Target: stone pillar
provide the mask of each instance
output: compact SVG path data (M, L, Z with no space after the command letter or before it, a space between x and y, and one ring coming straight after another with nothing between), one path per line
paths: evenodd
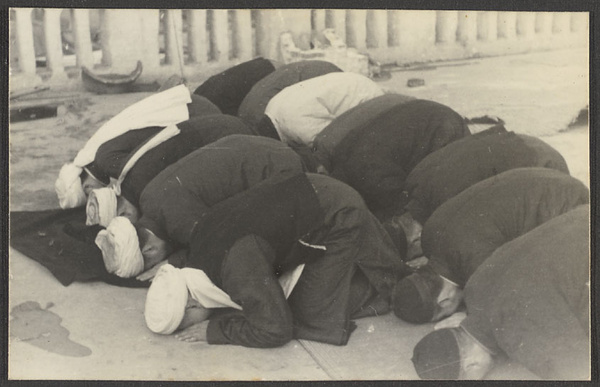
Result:
M62 40L60 26L60 18L62 9L48 8L44 8L44 39L46 50L47 67L52 71L52 81L67 81L67 76L64 70L62 47Z
M535 35L535 13L531 12L519 12L517 15L517 34L522 37L530 39Z
M302 50L306 50L310 49L311 32L311 9L265 9L258 11L257 18L257 26L258 54L271 59L282 60L279 47L281 35L285 32L289 32L292 36L295 46Z
M458 24L458 11L436 11L436 32L435 34L437 43L452 43L456 41Z
M77 64L79 67L84 66L88 68L92 68L94 64L90 28L89 9L72 9L73 26L75 42L75 48Z
M347 39L346 26L346 10L328 10L326 13L326 27L334 29L338 37L346 44Z
M478 13L477 22L477 36L479 40L486 41L495 41L497 38L498 28L497 24L498 18L498 13L495 11L484 11Z
M257 55L272 59L278 59L279 55L276 51L271 50L272 45L271 40L276 40L278 39L273 39L270 33L271 29L271 15L273 14L272 10L255 10L256 22L255 38L257 42Z
M574 32L578 32L587 30L588 26L589 16L589 14L585 12L572 12L571 15L571 31Z
M36 72L36 64L34 46L32 21L31 16L32 12L32 8L15 8L16 38L16 48L18 52L19 69L21 73L27 74L35 76Z
M207 48L208 43L206 29L206 9L194 9L189 11L188 16L189 27L188 40L188 48L191 63L206 63L208 49Z
M326 27L326 10L322 9L315 9L311 11L312 25L312 29L318 33L319 34L323 33L322 32Z
M392 40L393 45L400 47L401 51L414 56L419 52L426 51L435 45L436 27L438 19L436 11L419 10L418 11L406 10L395 10L391 15L390 23L394 24Z
M553 17L553 13L549 12L537 12L536 15L535 26L535 30L537 34L546 35L552 33Z
M252 26L251 11L247 9L239 9L234 11L235 13L235 25L233 38L235 51L234 55L242 61L247 61L253 58L253 53Z
M212 13L213 17L212 22L212 33L210 37L212 41L214 49L213 55L215 60L222 63L225 63L229 61L229 34L228 15L228 11L220 9L218 10L213 10Z
M178 66L183 66L184 62L183 43L182 14L182 10L176 9L167 9L165 15L165 28L164 32L165 36L165 47L166 63Z
M477 38L477 11L459 11L458 14L457 40L463 44L475 41Z
M514 39L516 36L516 12L503 12L498 12L498 38L510 39Z
M367 47L382 48L386 48L388 45L388 16L386 10L367 10L366 30L366 41Z
M565 34L570 32L571 28L570 24L571 20L571 15L567 12L554 12L553 17L553 23L552 30L554 34Z
M353 47L359 50L366 50L366 24L367 10L358 10L354 9L352 10L348 10L347 15L346 25L347 33L347 39L346 43L349 47Z
M142 76L157 70L160 65L158 40L159 22L159 10L147 9L106 9L103 21L101 42L103 51L102 63L112 67L112 72L125 74L133 71L138 60L142 60L144 68Z

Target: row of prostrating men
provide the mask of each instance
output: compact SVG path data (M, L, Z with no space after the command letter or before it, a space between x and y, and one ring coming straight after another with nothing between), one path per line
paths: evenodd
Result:
M346 345L357 318L393 311L410 324L440 321L466 305L467 314L454 315L416 345L412 362L421 378L454 379L483 378L498 358L509 355L543 378L585 378L589 373L589 264L588 243L589 190L570 175L561 154L537 138L508 132L501 124L472 136L463 117L445 105L384 91L368 77L342 71L327 61L305 61L283 65L259 57L211 77L191 94L184 84L167 89L130 106L99 128L72 162L62 168L56 186L62 208L86 204L87 224L105 227L96 237L107 270L120 276L152 281L146 300L145 321L155 334L177 333L179 340L273 348L296 338Z

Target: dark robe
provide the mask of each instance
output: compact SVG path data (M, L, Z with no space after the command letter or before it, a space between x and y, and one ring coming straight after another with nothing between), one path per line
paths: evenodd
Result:
M340 72L342 70L330 62L315 60L295 62L282 66L255 84L245 97L240 106L238 116L248 123L252 128L257 128L259 123L262 119L267 105L271 99L284 88L308 79L334 72Z
M504 353L512 360L521 364L542 378L562 380L575 379L587 379L590 374L590 359L589 304L590 300L589 227L590 205L582 205L551 220L497 249L473 275L465 287L465 300L469 315L460 325L481 343L496 353Z
M394 107L415 99L414 97L398 94L386 94L366 101L345 112L336 118L316 136L313 145L313 152L322 165L329 170L330 167L329 162L333 155L338 145L346 135L355 129L359 128L376 117Z
M566 162L559 152L541 140L530 136L509 132L502 126L497 126L454 142L432 153L423 159L411 172L406 180L406 186L409 202L406 208L417 221L424 224L434 210L443 203L477 182L511 169L525 167L538 167L551 168L569 174Z
M165 168L193 151L229 135L236 134L250 135L251 131L242 121L235 117L221 114L199 117L184 122L177 125L181 132L178 134L146 152L129 171L121 185L121 194L134 205L138 206L140 196L147 184ZM139 147L143 146L145 141L137 143L133 132L127 136L123 135L124 139L131 139L131 141L113 141L102 146L98 153L97 163L101 163L117 173L113 177L118 177L126 163Z
M237 115L241 102L255 84L266 76L276 70L270 60L259 57L252 60L239 64L209 78L194 91L194 94L205 97L212 102L220 109L223 114Z
M111 177L117 180L131 152L159 132L164 127L150 127L131 130L106 142L99 147L97 151L93 162L86 166L89 172L105 184L109 184ZM210 115L221 114L220 110L214 104L204 97L196 95L191 95L192 102L187 105L189 116L189 120L199 117Z
M189 237L196 222L203 217L207 209L227 198L247 189L271 176L284 173L298 173L304 170L301 158L288 146L278 141L262 137L237 135L227 137L195 151L159 173L142 192L140 202L142 214L139 225L147 228L163 239L170 239L185 245L189 242Z
M434 212L424 226L421 237L423 252L436 272L463 287L469 278L498 247L524 234L547 221L580 205L589 203L590 197L588 188L580 181L562 172L546 168L520 168L507 171L477 183L444 203Z
M450 108L435 102L423 100L413 100L393 107L373 118L346 135L336 148L334 154L330 160L330 175L345 182L354 188L364 197L367 204L380 218L401 211L406 203L404 197L405 179L413 168L430 153L470 134L463 118Z
M235 344L254 347L268 347L282 345L293 337L345 346L353 329L350 316L356 307L350 298L360 296L352 293L352 283L357 270L367 278L371 289L387 301L395 283L409 272L388 236L380 224L366 208L359 194L343 183L323 175L297 174L286 177L282 175L264 181L212 207L198 227L194 229L191 239L188 266L201 269L237 303L244 309L210 319L207 337L210 344ZM276 278L277 274L302 263L306 265L298 283L287 302Z

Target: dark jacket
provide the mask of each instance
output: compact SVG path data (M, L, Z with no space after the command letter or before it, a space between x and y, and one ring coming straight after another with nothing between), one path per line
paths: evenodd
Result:
M333 156L330 161L330 175L347 183L363 195L368 206L376 213L399 211L406 203L402 201L405 179L413 168L426 156L450 143L470 134L462 117L450 108L435 102L423 100L413 100L393 107L370 120L346 135L336 148Z
M248 123L251 127L256 128L263 117L267 105L271 99L284 88L302 81L333 72L340 72L342 70L330 62L315 60L295 62L282 66L256 83L247 94L241 104L239 109L238 116Z
M429 264L441 275L463 287L469 278L486 259L500 246L524 234L547 221L580 205L589 203L589 190L582 182L564 173L549 168L520 168L507 171L477 183L444 203L432 215L424 226L421 238L423 252L429 259Z
M223 200L249 188L274 175L291 172L299 173L304 170L300 157L290 148L279 141L257 136L229 136L195 151L164 170L151 181L141 194L140 203L142 214L138 224L147 228L163 239L170 239L182 244L187 245L191 233L197 221L202 218L208 209Z
M477 182L511 169L525 167L538 167L551 168L569 174L566 162L559 152L541 140L530 136L509 132L502 126L497 126L454 142L428 155L412 170L406 181L406 186L409 202L406 208L416 220L424 224L434 210L443 203Z
M209 78L194 91L194 94L205 97L216 105L220 109L222 113L236 116L243 99L257 82L275 70L275 68L270 61L261 57L239 64Z
M589 303L590 282L589 227L590 205L582 205L551 220L497 249L473 275L465 287L465 300L469 315L460 325L480 342L496 353L505 353L512 360L520 363L543 379L588 379L590 370Z
M140 158L128 173L122 183L121 188L122 195L133 204L137 206L141 194L147 184L165 168L193 151L229 135L236 134L250 135L251 131L242 121L235 117L221 114L208 116L200 117L181 123L177 125L181 132L177 135L151 149ZM116 159L121 163L120 171L129 159L143 143L141 143L124 157L120 156L117 152L113 152L107 162Z
M359 128L376 117L394 107L415 99L414 97L398 94L385 94L364 102L345 112L336 118L316 136L313 145L313 151L318 159L325 168L329 170L331 167L329 163L338 145L348 133L352 132L354 129Z

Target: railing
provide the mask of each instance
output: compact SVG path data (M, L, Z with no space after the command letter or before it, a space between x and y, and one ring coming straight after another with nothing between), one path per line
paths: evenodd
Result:
M209 75L223 68L258 56L287 61L291 60L281 48L282 33L289 32L296 50L308 57L326 29L334 29L340 44L382 63L411 63L507 54L588 45L588 14L563 12L430 11L402 10L309 10L305 9L259 10L238 9L234 10L189 9L185 10L127 9L55 9L11 8L10 13L10 64L11 78L29 78L39 82L65 82L69 74L77 73L83 65L101 72L131 72L139 59L144 65L143 79L154 80L178 73L189 78L201 73Z

